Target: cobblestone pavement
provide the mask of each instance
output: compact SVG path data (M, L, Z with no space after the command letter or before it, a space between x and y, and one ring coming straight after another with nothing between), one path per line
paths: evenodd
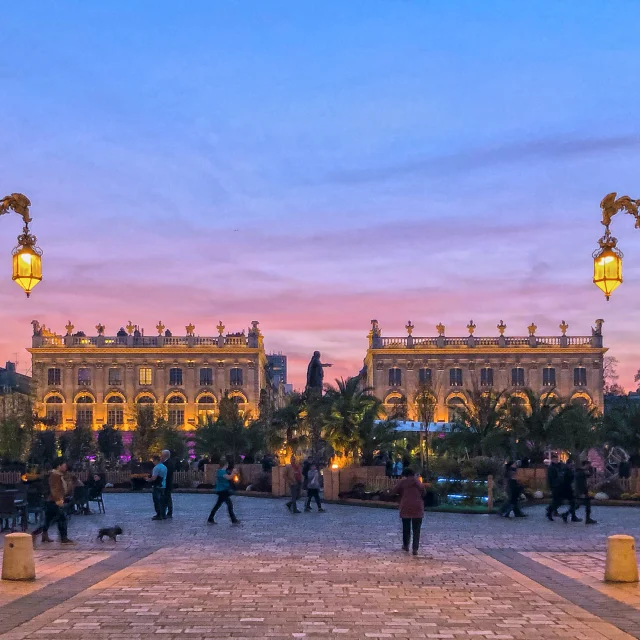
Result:
M632 588L606 584L608 592L595 588L608 534L622 533L640 536L640 509L602 508L596 514L601 523L594 527L545 521L542 508L531 509L529 519L505 520L495 516L426 514L421 555L415 558L400 551L398 513L392 510L329 505L327 513L289 514L282 500L236 498L236 511L244 524L232 528L226 513L220 512L215 526L205 522L214 497L210 495L176 494L174 520L153 523L150 494L114 494L106 496L107 515L76 517L71 520L70 534L78 543L72 550L55 544L37 546L39 579L14 598L3 598L7 583L0 584L0 637L9 640L55 637L69 639L114 640L124 638L396 638L466 638L474 636L499 639L570 638L631 638L640 635L640 612ZM117 544L95 541L98 526L120 524L126 533ZM58 581L45 575L45 568L59 559Z

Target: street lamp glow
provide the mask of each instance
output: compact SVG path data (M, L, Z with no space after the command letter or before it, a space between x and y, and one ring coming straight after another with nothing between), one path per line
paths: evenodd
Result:
M32 290L42 279L42 250L36 246L36 237L30 234L27 226L25 226L24 233L18 237L19 245L12 251L13 270L13 274L12 278L25 292L28 298Z
M612 238L613 242L601 243L601 248L594 253L594 270L593 283L602 290L608 301L611 294L623 281L622 274L622 262L623 254L615 245L615 238Z

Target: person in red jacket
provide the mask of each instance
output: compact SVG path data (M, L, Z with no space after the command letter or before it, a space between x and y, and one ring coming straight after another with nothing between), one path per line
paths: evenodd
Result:
M403 551L408 552L412 534L413 535L412 546L412 551L414 556L418 554L421 527L424 514L424 502L423 498L425 491L424 487L421 482L412 469L408 468L403 471L403 479L398 481L392 492L401 496L399 511L402 520L403 538Z

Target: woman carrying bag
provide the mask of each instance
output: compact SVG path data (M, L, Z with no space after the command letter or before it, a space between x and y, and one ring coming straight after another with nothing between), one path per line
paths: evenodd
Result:
M424 497L425 489L421 482L412 469L408 468L403 471L403 479L398 482L393 490L393 494L399 494L401 498L400 503L399 511L402 522L403 540L403 550L408 553L410 541L412 537L412 551L414 556L418 555L421 527L424 514Z

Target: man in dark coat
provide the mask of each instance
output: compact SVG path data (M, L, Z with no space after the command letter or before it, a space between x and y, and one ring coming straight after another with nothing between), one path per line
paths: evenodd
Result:
M583 520L577 517L575 510L576 510L576 505L574 488L575 474L575 464L573 459L569 459L566 463L563 475L562 490L562 498L568 502L568 509L561 516L565 524L568 520L569 515L571 515L571 522L580 522Z
M591 518L591 496L590 498L588 483L589 479L593 474L593 469L589 460L583 460L581 467L576 470L576 476L575 480L576 494L577 499L585 505L585 524L597 524L597 521Z
M563 468L560 462L559 462L557 454L552 454L551 458L551 462L547 470L547 483L551 493L551 502L546 511L546 515L549 520L553 522L553 516L562 503L563 472Z

